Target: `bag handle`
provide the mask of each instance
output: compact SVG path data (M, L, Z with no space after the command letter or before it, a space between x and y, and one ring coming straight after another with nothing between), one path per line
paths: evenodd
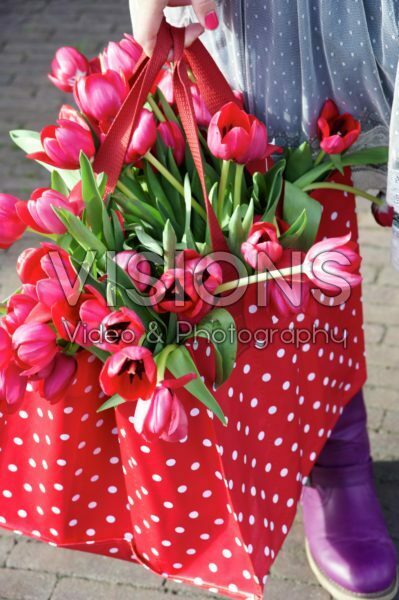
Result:
M167 60L170 50L174 49L174 61L173 80L176 102L182 123L200 180L204 199L213 250L220 252L229 252L229 248L207 194L204 169L191 92L191 84L188 76L186 59L192 70L210 114L216 113L226 102L237 101L227 82L214 61L201 42L197 40L188 51L184 49L184 29L172 27L163 21L159 32L155 49L150 59L143 54L138 63L132 77L133 85L128 95L113 122L96 156L93 167L96 172L105 172L108 178L105 194L113 193L122 169L127 149L141 111L161 69Z

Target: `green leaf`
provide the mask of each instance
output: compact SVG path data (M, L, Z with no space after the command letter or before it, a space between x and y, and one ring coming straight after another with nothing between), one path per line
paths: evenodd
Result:
M82 196L86 209L87 221L95 234L103 234L103 228L107 224L103 223L104 213L104 203L99 191L91 163L83 152L80 153L80 162L82 182ZM104 238L106 238L106 234L104 230Z
M241 245L245 238L244 231L242 226L240 206L237 206L234 211L230 219L228 224L229 234L229 239L228 241L230 249L233 254L240 255L240 251Z
M161 216L158 210L149 204L140 201L127 198L118 192L114 194L114 198L124 215L131 215L135 217L140 221L146 222L156 230L163 226L165 221Z
M90 353L97 357L101 362L105 363L107 359L110 355L109 353L101 349L96 346L91 346L86 349L90 352Z
M40 140L40 135L38 132L27 130L14 130L10 132L10 136L13 142L26 153L29 154L43 151L43 147ZM78 170L65 170L57 168L39 161L35 161L50 172L57 171L64 181L70 191L77 184L81 178Z
M169 121L173 121L179 125L179 121L171 106L170 106L161 90L157 87L157 95L162 107L163 111L165 115Z
M298 248L298 242L306 227L307 223L307 214L305 208L294 222L290 225L289 229L279 238L281 245L286 248Z
M235 320L227 309L217 308L209 313L196 327L195 332L191 337L195 337L199 336L209 340L213 345L215 350L216 364L216 386L219 386L229 378L233 370L237 352L237 338ZM221 330L225 333L225 337L220 337Z
M244 237L244 241L248 236L249 232L253 224L254 214L254 203L253 199L251 199L242 222L242 226Z
M307 221L306 226L298 242L298 248L302 250L307 251L313 244L316 238L320 223L323 208L321 204L300 189L295 184L285 181L285 193L283 209L283 218L287 223L292 224L298 219L303 211L306 210Z
M175 263L176 243L177 241L175 232L169 220L168 220L165 225L163 232L163 243L165 266L165 271L173 268Z
M112 222L113 232L115 243L115 252L119 252L123 250L124 239L124 235L121 224L115 210L111 210L111 216Z
M273 166L264 176L264 183L266 188L266 192L263 203L265 207L265 209L261 220L267 222L272 222L275 216L278 202L281 196L283 185L283 174L285 169L286 163L284 159L282 159Z
M191 227L192 200L191 188L189 174L187 173L185 177L184 184L185 215L185 230L183 239L185 243L187 248L194 249L196 250L196 246L194 238L192 234Z
M312 169L313 165L312 152L309 142L305 142L292 151L287 159L285 175L285 179L291 182L295 181L305 173Z
M148 234L140 227L136 227L135 230L137 236L142 245L147 249L152 252L161 256L163 256L163 249L162 245Z
M91 250L96 251L103 255L107 250L106 246L84 225L80 219L65 209L52 207L74 240L86 251Z
M177 378L190 373L194 373L198 376L193 380L184 386L188 391L215 414L223 424L226 424L226 419L220 406L213 395L208 389L201 378L197 368L189 352L184 346L180 346L168 356L167 365L168 370Z
M342 160L342 155L340 154L331 154L330 157L331 161L334 165L337 170L342 174L344 173L343 165Z
M69 190L64 181L60 175L57 171L53 171L51 174L51 188L56 191L66 196L70 195L69 194Z
M106 400L97 410L96 412L98 413L111 408L114 408L126 402L119 394L115 394L115 395Z

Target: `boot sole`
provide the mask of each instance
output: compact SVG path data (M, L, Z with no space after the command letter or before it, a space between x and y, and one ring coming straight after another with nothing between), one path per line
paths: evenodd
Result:
M334 582L322 572L316 563L311 553L309 545L307 540L305 540L305 548L307 557L310 567L318 582L326 591L330 593L334 600L393 600L398 592L399 584L398 573L393 584L387 589L380 592L368 594L355 593L345 589Z

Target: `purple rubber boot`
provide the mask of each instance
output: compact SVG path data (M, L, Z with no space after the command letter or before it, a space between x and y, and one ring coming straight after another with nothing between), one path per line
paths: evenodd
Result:
M346 407L311 474L311 486L305 487L302 500L307 554L311 568L319 582L336 600L354 600L365 599L392 600L398 591L397 559L395 548L386 527L374 485L369 441L366 426L366 411L362 392L359 392Z

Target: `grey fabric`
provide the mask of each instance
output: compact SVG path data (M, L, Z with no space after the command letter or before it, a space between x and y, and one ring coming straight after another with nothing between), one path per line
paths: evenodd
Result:
M267 123L270 134L280 144L295 144L316 134L315 125L320 108L326 98L332 97L342 110L351 112L361 120L363 128L369 134L362 137L360 145L373 145L388 144L388 130L394 83L399 54L398 20L399 16L399 0L219 0L218 9L221 25L218 31L204 34L203 40L228 78L232 86L245 92L249 110ZM191 9L168 9L170 18L175 24L184 25L192 18Z

